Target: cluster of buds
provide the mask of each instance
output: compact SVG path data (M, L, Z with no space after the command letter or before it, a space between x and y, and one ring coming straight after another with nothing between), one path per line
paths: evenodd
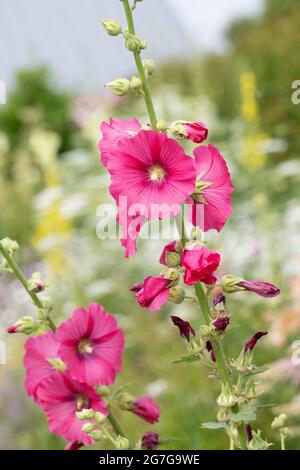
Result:
M5 238L0 241L1 248L11 257L13 257L14 253L19 249L19 246L17 242L8 238ZM0 265L0 274L5 271L11 272L11 269L8 264L6 259L4 257Z

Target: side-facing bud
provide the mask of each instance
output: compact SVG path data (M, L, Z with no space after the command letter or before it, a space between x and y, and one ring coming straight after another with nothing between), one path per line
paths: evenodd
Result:
M151 59L145 59L147 60L143 60L143 65L146 73L149 77L153 75L154 74L156 70L156 66L155 62Z
M237 402L237 399L231 390L228 384L224 385L222 385L221 393L217 399L217 403L219 407L226 408L230 408L234 406Z
M173 303L178 304L182 303L184 301L185 297L185 291L182 287L178 286L176 286L171 288L170 288L168 300Z
M98 441L102 439L103 435L102 431L98 429L96 429L92 430L92 431L88 433L90 437L96 441Z
M24 333L25 335L29 335L33 333L35 331L36 325L34 318L30 316L25 316L21 318L18 321L6 330L9 334L20 333Z
M81 421L86 420L90 420L94 418L95 414L94 410L92 409L83 409L83 410L76 412L76 415L77 419ZM83 431L86 432L90 432L88 431ZM90 428L93 429L93 428L94 427ZM89 424L88 422L87 424Z
M176 121L172 123L170 129L175 138L179 140L187 139L188 138L188 134L184 127L180 121Z
M167 122L163 119L160 119L157 123L156 127L159 132L166 132L168 130L168 126Z
M0 241L0 243L5 250L11 255L19 249L19 246L17 242L7 237Z
M133 406L134 399L135 398L131 395L127 393L122 393L118 398L118 404L121 409L126 411L130 411L133 409L134 405Z
M245 290L244 289L244 288L239 286L239 284L243 279L234 275L226 275L221 279L220 284L223 292L228 293L232 293Z
M116 439L115 442L116 449L121 450L128 450L130 446L129 440L126 438L119 435Z
M125 34L125 45L127 49L134 53L139 53L142 48L141 46L142 44L141 40L135 35L130 33L127 31Z
M106 31L110 36L118 36L122 31L122 26L119 20L115 20L114 19L110 20L102 20L101 23Z
M271 428L274 429L279 429L284 427L287 420L287 415L284 413L283 413L276 417L275 417L271 424Z
M93 431L94 431L95 424L93 423L87 422L89 423L85 423L82 427L82 431L85 433L89 434ZM77 414L76 415L77 417Z
M105 85L108 88L116 95L119 96L123 96L127 95L130 89L130 83L128 79L124 78L119 78Z
M130 88L135 94L139 96L143 94L142 82L140 78L135 76L133 76L130 81Z
M28 281L28 287L30 291L30 292L37 293L44 291L46 287L45 283L43 282L41 278L41 274L38 272L34 272Z
M141 40L140 43L140 49L143 50L147 48L147 42L145 40Z
M165 260L166 264L169 268L175 268L179 266L181 261L181 258L179 254L175 252L166 252L165 256Z

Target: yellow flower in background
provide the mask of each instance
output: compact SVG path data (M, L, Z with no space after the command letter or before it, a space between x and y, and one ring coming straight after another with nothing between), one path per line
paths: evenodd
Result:
M257 169L262 167L265 165L267 156L264 147L264 143L269 137L265 134L261 133L259 129L260 123L256 95L257 95L256 76L251 72L243 72L240 77L241 107L241 115L245 125L245 131L241 146L241 154L240 158L241 164L249 168Z

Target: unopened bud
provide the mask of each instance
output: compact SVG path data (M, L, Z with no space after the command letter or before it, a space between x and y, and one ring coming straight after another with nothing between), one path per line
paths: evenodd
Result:
M166 252L165 256L165 260L166 264L169 268L175 268L179 266L181 261L181 258L179 254L175 252Z
M214 327L206 325L201 325L199 329L199 334L202 338L206 338L211 336L214 329Z
M172 123L170 129L175 138L179 140L187 139L188 138L188 134L184 127L180 121L177 121Z
M34 318L29 316L25 316L20 319L17 322L7 329L8 334L19 333L24 333L25 335L29 335L33 333L35 330L36 326Z
M226 275L221 279L220 284L223 292L228 293L232 293L240 291L243 291L244 289L238 285L243 279L234 275Z
M120 436L118 436L115 441L115 445L118 450L128 450L130 446L129 440L127 438Z
M165 268L161 273L161 274L164 278L169 280L172 281L171 284L172 287L176 286L178 283L180 279L180 273L177 269L173 268Z
M133 92L137 95L139 96L143 94L142 83L141 79L139 77L133 76L130 81L130 87Z
M118 36L122 31L122 26L119 20L102 20L101 23L106 31L110 36Z
M30 291L30 292L37 293L44 291L46 286L44 282L43 282L41 278L41 274L38 272L34 272L31 277L28 281L28 287Z
M98 429L96 429L92 430L92 431L88 433L90 437L96 441L98 441L102 439L103 435L102 431Z
M141 46L141 40L136 36L135 35L128 32L126 32L125 35L125 44L126 48L132 52L137 53L139 53L142 47Z
M89 423L85 423L82 427L82 431L85 433L89 434L94 430L95 424L93 423L87 422ZM77 417L77 414L76 415Z
M105 386L96 386L95 389L96 393L97 393L103 397L109 396L110 394L110 392L109 387Z
M284 427L287 420L287 415L284 413L283 413L278 416L274 418L273 422L271 424L271 428L274 429L279 429Z
M217 399L217 403L219 407L226 408L230 408L234 406L237 402L237 399L233 393L230 389L230 388L227 383L226 386L222 385L222 389L221 393Z
M19 246L17 242L7 237L0 241L0 243L5 250L11 255L19 249Z
M182 303L184 301L185 297L185 291L182 287L178 286L176 286L171 288L170 288L168 300L173 303L178 304Z
M103 414L100 412L96 412L95 415L95 420L96 424L101 425L104 423L107 417L107 416Z
M76 415L77 419L81 421L86 420L90 420L94 418L95 414L94 410L92 409L83 409L83 410L76 412ZM87 423L87 424L91 424L92 423ZM86 432L90 432L88 431L83 431ZM83 427L87 425L85 424L85 425ZM94 427L90 428L93 429L93 428Z
M141 40L140 43L140 49L144 50L145 49L147 48L147 42L145 40Z
M114 94L118 96L123 96L127 95L130 89L130 83L128 79L124 78L119 78L105 85L107 88L111 89Z
M129 411L133 409L133 407L134 397L131 395L126 393L122 393L118 398L118 403L119 407L123 410Z
M146 72L148 76L152 76L155 72L156 71L156 67L155 62L151 59L145 59L147 60L143 60L143 65Z
M205 342L201 339L192 339L188 344L188 351L193 354L199 354L204 351L205 347Z

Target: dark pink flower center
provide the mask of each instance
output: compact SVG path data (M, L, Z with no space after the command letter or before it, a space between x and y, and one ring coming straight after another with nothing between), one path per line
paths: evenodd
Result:
M80 340L77 346L77 351L78 349L79 354L83 355L92 354L93 352L93 346L90 340L86 338Z

